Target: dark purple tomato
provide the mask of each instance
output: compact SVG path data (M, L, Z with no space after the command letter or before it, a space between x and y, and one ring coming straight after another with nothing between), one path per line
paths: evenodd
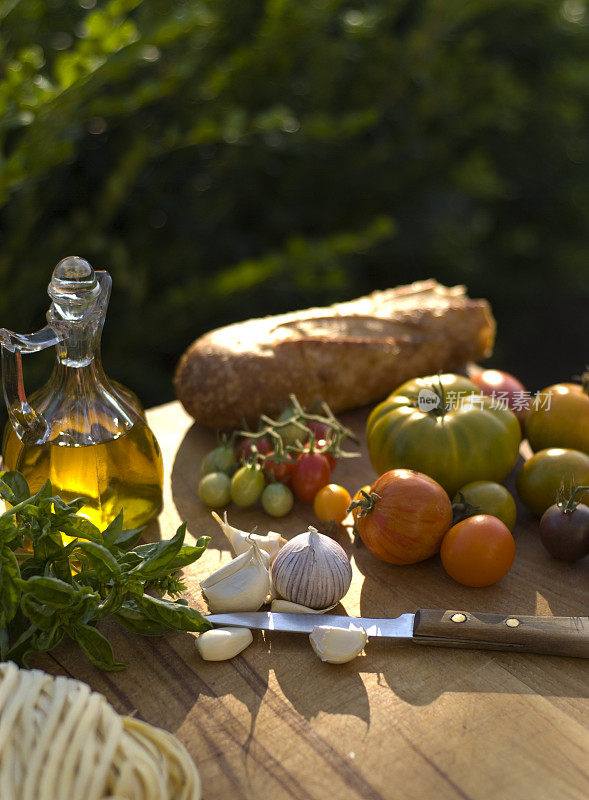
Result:
M540 539L550 554L557 559L571 562L580 559L589 554L589 506L579 503L574 510L566 513L561 510L557 504L553 505L545 511L540 521Z

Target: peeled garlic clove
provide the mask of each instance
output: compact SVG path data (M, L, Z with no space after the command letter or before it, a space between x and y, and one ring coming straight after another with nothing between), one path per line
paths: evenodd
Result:
M334 608L336 604L320 609L315 609L280 599L272 600L271 609L272 612L281 613L301 613L322 614Z
M253 640L252 632L246 628L229 627L225 628L217 628L206 631L198 636L196 643L196 647L201 656L204 660L215 661L225 660L232 658L241 652L249 646Z
M280 549L271 566L271 580L279 595L288 601L315 609L322 609L339 602L348 590L352 579L352 569L345 552L339 544L329 537L320 533L310 525L308 531L295 537Z
M256 543L252 544L249 552L238 557L230 563L239 562L239 568L234 571L226 572L223 567L200 584L210 610L214 613L221 613L235 611L257 611L265 602L271 590L270 577L261 553Z
M255 541L262 551L268 554L270 561L273 559L279 550L287 541L278 533L271 531L265 536L250 533L237 529L229 524L227 518L227 512L224 513L224 520L222 520L216 512L212 511L212 515L219 525L227 538L236 554L240 554L248 551L251 546L252 541Z
M358 656L366 644L368 637L364 628L341 628L326 626L315 626L309 637L312 647L321 660L330 663L345 663Z

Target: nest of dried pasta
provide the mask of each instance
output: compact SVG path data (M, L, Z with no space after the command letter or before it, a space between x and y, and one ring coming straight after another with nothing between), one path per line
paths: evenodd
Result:
M141 721L119 715L101 694L94 692L84 683L64 677L53 677L41 671L20 669L11 662L0 663L0 796L4 800L200 800L201 786L198 771L184 746L171 734Z

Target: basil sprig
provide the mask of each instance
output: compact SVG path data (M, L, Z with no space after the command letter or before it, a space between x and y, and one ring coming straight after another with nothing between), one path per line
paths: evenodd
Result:
M0 661L11 660L25 667L32 652L52 650L66 635L75 641L93 664L105 670L119 670L125 666L115 659L111 643L96 627L96 622L110 616L130 631L147 635L161 635L170 630L204 631L212 626L182 599L164 599L163 594L175 596L185 589L179 571L199 558L207 547L210 537L200 537L194 546L184 544L186 523L182 524L171 540L137 545L142 529L124 530L122 511L103 532L85 518L76 514L84 502L80 498L67 503L54 494L50 480L33 496L23 475L15 471L0 472L0 495L10 506L0 517ZM61 534L76 538L66 545Z

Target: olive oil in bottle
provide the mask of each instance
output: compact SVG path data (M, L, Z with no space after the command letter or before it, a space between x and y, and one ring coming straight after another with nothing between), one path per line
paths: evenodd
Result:
M125 529L141 527L161 511L163 473L161 453L154 435L148 426L140 403L132 392L105 375L100 358L100 338L110 294L111 280L107 272L95 272L86 260L76 257L62 259L54 271L48 289L52 302L47 314L48 326L33 334L16 334L1 328L2 377L9 416L3 443L4 469L19 470L27 480L32 492L37 492L49 478L54 493L67 502L79 497L85 502L80 512L103 530L122 510ZM22 355L51 346L56 348L56 361L50 380L28 400L23 387Z
M135 528L143 526L161 510L162 498L162 462L158 443L147 425L137 422L128 432L103 443L76 446L52 443L27 445L22 442L12 427L8 427L4 449L4 468L23 472L32 493L38 491L48 478L51 482L54 494L59 495L66 503L80 496L85 502L79 512L103 530L123 507L125 528Z

